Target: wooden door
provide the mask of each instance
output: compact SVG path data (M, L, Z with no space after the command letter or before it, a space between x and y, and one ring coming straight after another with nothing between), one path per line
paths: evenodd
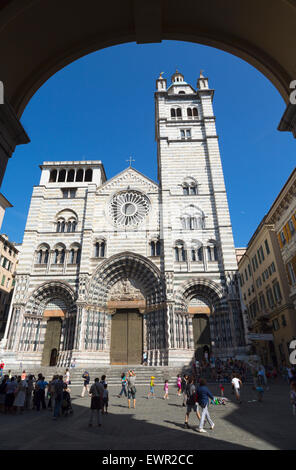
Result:
M141 364L142 360L143 346L143 317L138 311L134 310L127 311L125 310L118 310L116 314L112 315L111 333L111 337L110 360L111 364Z
M130 311L128 314L128 364L142 364L143 344L143 317L139 312L135 311Z
M111 337L110 360L111 364L127 364L128 362L127 350L128 344L128 329L127 331L128 324L127 320L128 316L127 312L119 311L112 316L111 331Z
M210 331L209 318L205 315L200 315L198 314L193 317L193 331L194 341L195 355L200 361L203 357L204 347L207 345L210 351Z
M50 366L52 361L52 353L55 348L57 352L56 360L57 362L58 352L60 347L60 343L61 331L62 322L60 318L50 318L47 323L45 338L43 351L42 358L42 366Z

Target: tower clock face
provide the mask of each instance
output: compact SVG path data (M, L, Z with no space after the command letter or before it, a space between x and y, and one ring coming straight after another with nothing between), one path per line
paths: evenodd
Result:
M114 195L111 200L108 207L109 216L110 216L115 224L119 226L126 227L137 227L144 219L148 213L150 209L150 203L148 199L144 194L139 191L133 190L126 190L121 192Z

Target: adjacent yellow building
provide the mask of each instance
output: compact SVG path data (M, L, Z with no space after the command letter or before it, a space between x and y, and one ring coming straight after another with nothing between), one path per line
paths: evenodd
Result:
M251 342L251 352L260 356L264 364L280 366L289 362L289 344L296 332L296 312L290 298L290 291L276 231L274 225L270 223L267 215L262 220L249 242L246 251L241 258L238 265L239 269L243 305L247 312L249 332L273 335L274 341L263 340Z
M8 237L5 235L0 235L0 339L4 336L4 332L7 319L12 296L12 292L14 287L14 279L16 270L16 266L18 261L18 255L19 251L13 243L9 241Z

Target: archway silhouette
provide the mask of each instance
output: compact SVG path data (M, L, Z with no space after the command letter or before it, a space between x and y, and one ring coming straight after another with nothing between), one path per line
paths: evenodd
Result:
M279 130L292 131L296 137L296 105L292 105L289 100L291 92L290 85L295 78L295 69L291 51L295 42L296 4L295 0L268 0L241 2L229 0L226 8L224 2L213 0L206 2L191 0L183 0L181 9L179 1L155 0L115 0L103 3L92 0L86 0L82 6L79 0L63 3L53 0L23 2L19 0L5 0L0 7L0 49L2 74L0 78L4 85L6 105L0 107L0 118L2 114L1 134L7 141L1 152L0 180L2 179L8 159L12 154L16 145L29 142L29 138L20 124L19 120L29 100L45 81L66 65L87 54L106 47L135 41L140 44L145 43L160 42L164 39L186 41L212 46L231 53L250 63L267 77L279 91L288 107L279 125Z

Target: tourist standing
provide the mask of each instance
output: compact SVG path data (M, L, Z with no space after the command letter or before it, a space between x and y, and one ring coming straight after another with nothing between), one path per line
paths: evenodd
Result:
M47 396L49 400L48 401L48 407L51 411L54 407L54 383L57 379L58 381L58 375L54 375L52 379L49 383L48 385L48 389Z
M27 410L31 410L32 395L34 387L33 376L34 375L29 375L28 379L27 380L26 394L25 401L25 409Z
M202 408L202 412L199 426L198 431L201 433L206 433L207 431L203 428L205 419L207 419L211 429L214 429L214 422L211 420L210 415L208 409L209 402L209 398L213 399L214 401L214 397L206 385L206 381L205 379L201 379L200 381L200 385L197 390L197 397L198 403L201 407Z
M102 414L108 414L108 409L109 397L109 393L107 387L108 387L107 383L102 387L104 387L103 398L103 407Z
M64 383L68 384L67 385L67 388L70 392L70 388L69 385L71 384L70 375L69 369L67 368L64 375Z
M54 393L54 412L53 419L56 420L60 415L63 397L63 376L58 376L58 378L52 382L51 386L53 387Z
M147 366L148 360L148 355L146 351L144 352L143 353L143 365Z
M71 363L71 367L73 370L76 366L76 360L74 357Z
M66 417L72 410L70 393L70 389L69 389L67 384L64 381L63 386L63 395L61 409L62 416Z
M16 407L19 412L22 413L24 408L25 403L26 393L27 384L26 380L22 380L20 375L17 379L17 387L15 391L15 397L14 401L13 406Z
M181 385L181 389L183 396L183 402L182 406L184 407L186 406L187 398L187 394L186 390L188 382L189 377L187 376L189 375L184 375L182 379Z
M48 385L48 381L47 383L42 375L43 374L38 374L38 379L35 386L36 392L36 407L37 411L40 411L40 404L42 404L42 409L46 409L45 396L45 390Z
M2 359L0 362L0 377L4 376L3 375L4 365L5 365Z
M116 396L119 398L121 397L124 392L125 396L126 397L127 397L127 393L126 389L127 383L128 382L126 376L126 374L124 373L122 373L121 378L121 385L122 387L120 393Z
M137 407L136 406L136 388L135 384L136 380L136 375L134 371L130 370L128 374L128 408L130 408L130 403L131 397L133 400L133 408Z
M93 417L96 411L97 414L97 425L100 427L102 424L102 418L103 398L104 388L102 384L99 379L100 378L95 378L95 382L92 385L90 389L89 395L91 395L90 417L88 426L92 427Z
M240 391L242 384L242 382L235 374L233 378L232 377L232 382L231 382L233 387L236 398L236 399L240 404L241 402L240 395Z
M188 377L186 388L186 396L187 398L186 403L187 409L185 417L185 421L184 426L189 429L189 427L188 422L191 411L195 412L198 419L200 420L201 418L199 411L199 407L197 401L197 396L196 387L194 384L194 379L191 375L191 377Z
M86 390L88 393L89 389L90 377L88 371L87 372L86 370L82 376L83 380L84 378L82 393L81 392L81 397L84 397Z
M17 388L17 383L14 377L12 376L10 380L7 381L6 388L5 407L5 413L10 412L12 411L14 399L15 397L15 391Z
M106 375L102 375L101 377L101 381L100 381L103 386L106 384L107 384Z
M9 379L8 380L8 375L4 375L4 376L1 381L0 386L0 410L3 411L4 411L5 404L6 390L6 386Z

